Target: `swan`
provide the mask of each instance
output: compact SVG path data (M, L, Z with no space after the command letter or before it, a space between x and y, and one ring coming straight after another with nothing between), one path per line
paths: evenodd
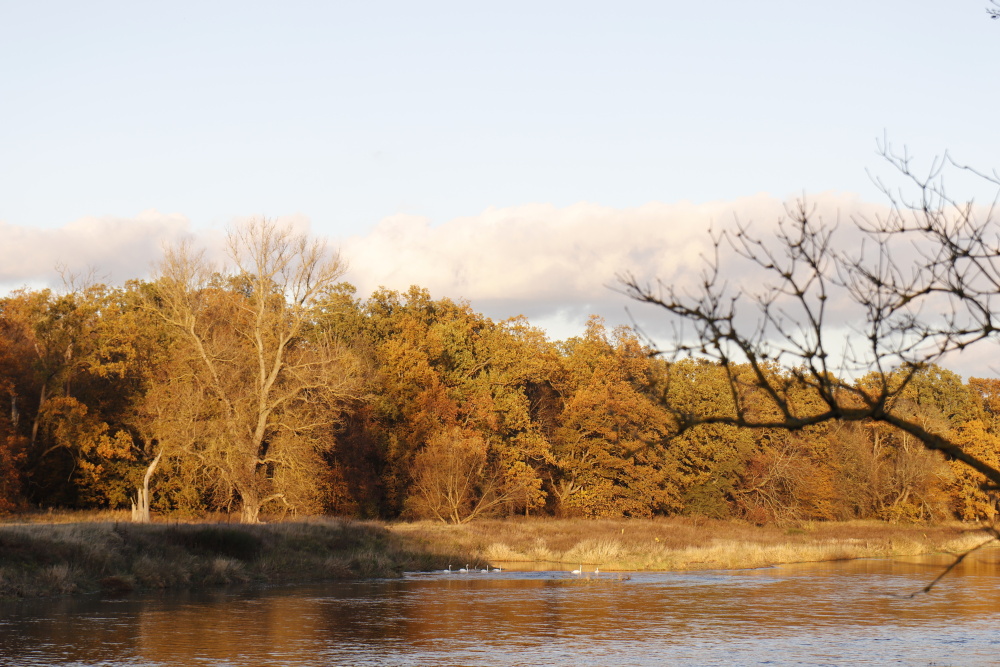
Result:
M467 564L465 568L462 568L458 570L461 573L467 573L469 565Z
M581 562L580 569L573 570L571 573L575 575L579 575L582 574L582 564Z
M596 576L600 574L599 566L597 566L596 568L595 566L594 575Z
M495 573L501 572L503 568L499 567L495 567L492 571Z

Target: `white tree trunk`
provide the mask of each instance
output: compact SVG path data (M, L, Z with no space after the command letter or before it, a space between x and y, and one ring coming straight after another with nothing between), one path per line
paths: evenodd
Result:
M132 503L132 521L139 523L148 523L151 521L150 514L150 495L149 488L150 480L162 456L162 449L149 465L144 476L143 485L137 492L136 498Z

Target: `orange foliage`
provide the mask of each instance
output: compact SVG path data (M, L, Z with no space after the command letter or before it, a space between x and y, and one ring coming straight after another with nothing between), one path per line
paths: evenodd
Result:
M831 422L794 431L706 423L677 435L679 424L692 415L728 418L738 410L756 422L781 418L778 404L747 366L656 359L627 327L609 330L599 318L591 318L584 335L556 344L522 318L496 323L462 302L432 298L426 290L379 291L366 301L354 301L350 285L331 285L305 314L244 275L212 276L197 288L170 296L163 284L135 283L120 291L97 287L63 295L25 290L0 301L0 513L22 504L22 484L37 494L29 500L88 506L125 503L157 451L174 446L155 473L163 507L222 507L245 494L261 507L291 506L376 516L408 514L457 522L480 516L535 512L596 517L689 513L762 522L859 518L925 520L950 515L969 520L996 517L996 498L966 465L945 462L912 436L879 422ZM887 408L956 443L991 466L1000 467L1000 379L961 379L944 369L929 367L917 373L903 391L893 392ZM300 317L285 345L273 402L296 396L281 409L264 409L265 437L241 459L252 480L224 466L260 414L260 349L278 350L281 323ZM759 369L796 417L819 414L830 407L791 370L765 364ZM899 389L899 374L860 377L854 387L873 396L881 383ZM330 388L337 377L349 376L349 391ZM165 298L188 299L170 316ZM185 314L195 319L196 336L183 332ZM224 410L239 412L243 421L224 423Z

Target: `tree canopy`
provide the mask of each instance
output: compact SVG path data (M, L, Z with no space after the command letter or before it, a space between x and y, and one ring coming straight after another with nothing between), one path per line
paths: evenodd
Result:
M0 512L38 507L134 508L137 520L148 520L150 512L232 512L248 523L265 516L327 512L360 517L413 517L461 523L479 517L533 514L602 517L684 514L740 518L754 522L868 518L907 520L992 518L998 509L981 471L997 470L1000 393L996 379L961 379L941 365L947 352L993 336L987 281L993 260L985 229L972 219L929 207L919 227L902 216L864 225L884 263L868 267L863 256L834 252L832 231L804 214L787 222L774 243L753 237L749 227L716 238L718 251L730 250L772 276L761 291L725 292L720 262L709 267L702 296L685 300L666 287L634 294L696 324L699 338L679 340L672 356L658 353L628 327L611 328L594 316L581 336L554 342L521 317L495 322L463 302L435 297L417 285L404 292L381 289L362 299L341 279L342 261L321 244L265 220L232 229L227 266L210 266L195 247L170 247L152 280L63 290L20 290L0 301ZM936 238L940 254L918 253L920 276L886 261L895 236ZM864 316L854 321L853 348L833 344L829 318L846 293ZM954 310L922 319L918 301L943 298ZM743 305L753 305L765 324L748 327Z

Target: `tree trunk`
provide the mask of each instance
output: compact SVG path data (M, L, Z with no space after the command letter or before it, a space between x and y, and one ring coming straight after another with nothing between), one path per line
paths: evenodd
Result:
M552 491L557 501L557 513L559 517L564 518L567 516L567 503L569 499L578 489L574 479L567 480L562 479L557 482L552 482Z
M237 492L240 499L240 522L246 524L253 524L260 523L259 516L261 507L264 503L256 489L241 489L237 487Z
M139 523L148 523L151 521L150 514L150 497L149 486L151 478L162 456L162 449L149 465L144 476L142 488L137 490L136 498L132 503L132 521Z
M241 523L248 524L253 524L260 523L259 519L260 507L258 503L248 503L244 500L241 507Z
M38 408L32 426L30 443L33 447L36 442L43 409L44 408L47 396L47 386L44 382L41 388Z

